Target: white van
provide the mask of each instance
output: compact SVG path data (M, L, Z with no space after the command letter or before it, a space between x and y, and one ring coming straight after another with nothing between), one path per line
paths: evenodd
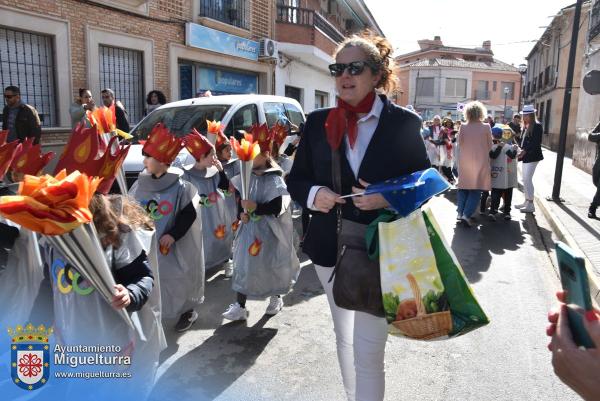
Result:
M306 120L300 105L295 99L284 97L265 95L225 95L190 99L169 103L161 106L152 112L136 125L130 133L134 138L133 143L123 164L128 188L137 180L138 175L143 169L142 145L137 142L141 140L146 140L153 127L159 122L164 123L175 136L183 136L189 133L192 128L196 128L200 133L206 134L207 127L206 120L211 120L221 121L226 127L224 131L227 137L233 136L239 138L238 130L247 130L254 124L268 123L269 128L279 121L288 122L298 126ZM183 148L173 165L186 165L194 162L188 151Z

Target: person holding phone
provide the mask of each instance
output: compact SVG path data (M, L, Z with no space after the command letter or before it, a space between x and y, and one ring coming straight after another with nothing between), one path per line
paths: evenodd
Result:
M585 312L584 325L596 348L581 349L575 344L567 315L566 296L565 292L561 291L556 294L559 301L559 309L551 311L548 315L549 324L546 334L552 338L548 347L552 354L552 362L555 373L562 381L586 400L595 400L600 399L600 380L598 380L598 372L600 372L600 319L600 311L595 309Z

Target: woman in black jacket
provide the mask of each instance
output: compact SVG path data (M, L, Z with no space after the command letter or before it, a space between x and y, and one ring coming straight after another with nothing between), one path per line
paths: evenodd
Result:
M522 149L518 156L518 160L523 162L522 168L525 202L515 206L524 213L531 213L535 212L534 201L534 196L533 175L538 164L543 158L541 146L543 133L542 125L538 122L535 113L537 112L532 105L525 105L522 113L524 123L526 127L524 133L521 147Z
M387 324L385 318L362 312L345 309L336 305L333 296L333 282L329 281L338 255L336 206L340 204L344 224L363 227L371 223L388 204L381 195L357 196L347 201L339 196L361 191L366 185L428 168L430 165L420 133L421 119L415 113L391 103L385 96L375 94L377 88L390 89L393 85L393 77L391 56L392 48L385 38L367 35L350 37L342 43L335 54L336 63L328 66L335 79L338 96L338 107L315 111L308 116L303 133L287 183L292 198L311 211L312 215L304 240L303 249L312 260L327 295L333 319L337 342L337 351L343 380L348 399L366 401L383 401L385 384L384 353L387 334ZM339 150L339 167L341 179L341 191L334 192L332 172L332 152ZM368 289L375 293L382 290L373 287ZM356 291L365 290L358 284Z
M588 136L588 140L592 142L596 143L596 159L592 171L592 176L593 182L597 189L594 197L590 205L588 213L589 218L597 219L598 218L596 214L597 209L600 205L600 122Z

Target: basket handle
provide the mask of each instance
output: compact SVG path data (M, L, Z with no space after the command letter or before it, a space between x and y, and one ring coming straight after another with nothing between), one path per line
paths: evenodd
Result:
M406 276L409 283L415 299L417 310L417 316L421 316L426 314L425 307L422 300L421 292L417 283L412 273L408 273Z

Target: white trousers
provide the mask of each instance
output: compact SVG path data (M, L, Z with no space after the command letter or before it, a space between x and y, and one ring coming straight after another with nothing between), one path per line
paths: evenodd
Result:
M344 386L349 401L383 401L385 389L385 380L384 357L388 330L386 320L366 313L353 311L341 308L335 304L332 292L333 282L327 283L333 270L329 268L315 265L315 269L327 296L333 320L336 337L337 352Z
M526 200L533 201L534 199L534 188L532 179L536 168L539 162L532 162L528 163L522 163L523 184L525 196Z

